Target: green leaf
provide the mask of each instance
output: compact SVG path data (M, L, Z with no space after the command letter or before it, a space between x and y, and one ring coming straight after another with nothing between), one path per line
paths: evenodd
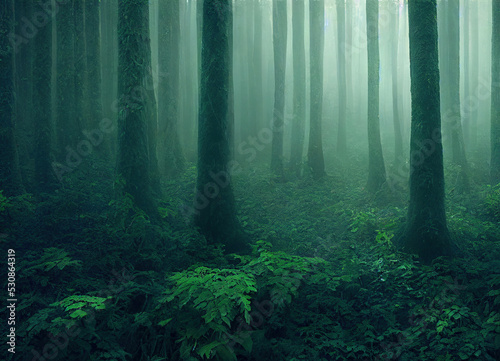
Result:
M79 309L80 310L77 310L70 314L70 317L73 318L81 318L87 315L87 312L84 311Z
M162 327L168 324L172 319L173 318L170 318L159 322L158 325Z

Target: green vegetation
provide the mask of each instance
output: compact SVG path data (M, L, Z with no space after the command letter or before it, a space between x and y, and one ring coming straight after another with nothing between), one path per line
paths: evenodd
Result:
M285 183L273 183L264 169L245 170L235 178L235 194L240 205L239 220L252 239L252 253L247 255L225 255L222 245L211 245L185 221L180 210L189 199L196 177L196 169L190 166L180 179L163 184L170 198L158 201L162 222L152 221L145 212L135 206L131 197L112 198L111 183L80 183L75 175L74 186L36 199L28 195L0 199L0 217L6 240L16 239L19 302L17 310L24 317L16 332L21 340L15 360L32 360L33 354L46 352L62 360L275 360L497 360L500 356L500 231L498 226L500 205L500 187L476 187L470 195L448 194L449 227L462 252L454 259L438 258L430 265L423 265L413 256L398 252L391 240L405 218L404 200L395 192L389 202L368 194L363 188L364 180L356 177L356 169L346 170L345 177L326 178L318 183L307 177Z

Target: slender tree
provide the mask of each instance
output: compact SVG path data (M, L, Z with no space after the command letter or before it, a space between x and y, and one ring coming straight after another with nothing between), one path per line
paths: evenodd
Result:
M339 99L338 108L339 106L338 121L337 154L338 158L342 158L345 157L347 150L347 137L346 130L347 121L346 117L347 109L347 95L346 72L346 16L345 0L336 0L337 18L337 32L338 36L337 49L338 57L337 68L337 72Z
M0 165L0 189L5 191L4 196L11 196L16 195L22 192L20 172L19 171L17 149L15 138L15 130L14 107L15 98L14 91L14 46L9 40L9 34L12 34L14 29L14 3L10 0L4 0L0 2Z
M398 73L399 75L398 66L399 40L399 1L394 4L395 8L393 12L393 26L391 42L392 54L392 97L393 117L395 154L394 152L394 168L398 170L402 162L403 144L401 124L401 118L399 110L400 108L400 96L398 86L399 82Z
M271 162L271 168L275 176L279 179L283 180L283 144L284 122L285 92L285 81L287 38L287 4L286 0L273 0L273 39L274 59L275 81L275 93L274 104L273 127L272 151Z
M98 0L85 0L85 22L86 60L87 68L86 79L87 85L86 89L87 93L87 113L89 116L88 124L90 129L96 129L102 120L101 77L101 66L100 45L101 41L100 26L100 14L102 1ZM108 149L105 146L97 148L102 152Z
M385 167L381 144L379 120L379 63L378 19L379 7L378 0L366 0L368 50L368 134L369 156L369 170L367 186L367 190L371 192L375 192L381 189L386 180Z
M461 167L456 188L460 193L468 192L470 187L468 177L467 164L464 141L462 126L460 92L460 21L459 23L460 15L459 11L460 7L460 1L450 1L448 5L449 23L448 21L449 31L449 38L448 42L449 46L449 90L450 107L446 111L446 119L450 122L452 145L452 156L453 162Z
M85 99L87 82L86 81L87 66L85 28L85 5L84 1L78 0L73 0L74 17L73 19L74 23L72 29L74 29L74 84L75 88L74 92L75 102L75 109L74 114L76 120L71 130L72 134L75 134L75 138L71 140L73 144L77 141L83 129L87 128L88 122L88 117Z
M493 184L498 184L500 181L500 64L498 60L500 57L500 0L493 0L492 9L492 52L491 56L492 69L491 100L491 182Z
M160 77L158 89L158 114L160 133L160 170L168 177L178 176L182 171L184 167L184 157L182 153L178 130L179 102L179 70L180 48L180 8L179 0L159 1L158 26L158 64Z
M229 142L227 130L228 124L227 114L228 110L229 52L228 24L231 22L232 10L231 0L204 0L203 14L201 91L199 119L198 152L198 174L197 185L195 223L210 242L224 243L226 252L235 252L246 251L247 245L247 239L243 232L236 216L235 203L231 183L231 175Z
M250 73L251 75L251 79L250 83L252 87L252 100L251 102L253 119L250 125L250 135L255 136L259 131L264 123L263 118L264 117L263 106L264 99L263 94L263 60L262 56L263 50L263 45L262 32L263 22L262 5L261 0L253 0L249 3L253 5L253 37L252 60L248 63L251 67Z
M51 163L51 153L53 128L51 119L52 117L52 100L51 96L52 80L52 26L47 18L47 23L43 26L39 27L34 46L33 81L33 99L35 123L35 181L37 192L47 192L55 189L55 179Z
M452 244L446 223L444 184L443 157L441 138L441 128L438 53L438 46L436 0L423 1L419 0L409 0L409 28L412 108L410 158L410 201L406 225L400 235L396 239L397 245L405 251L418 254L424 262L428 262L436 257L450 254L452 250Z
M305 102L306 96L306 88L305 49L304 33L305 11L305 0L292 0L292 10L293 38L292 42L293 50L293 118L292 122L291 147L290 167L298 176L301 172L301 168L303 152L306 114Z
M75 106L76 99L75 96L75 33L74 10L73 1L70 1L59 9L59 14L56 18L56 37L57 41L56 56L56 62L57 66L55 124L57 140L57 150L61 152L63 157L67 147L73 147L78 141L75 123L77 118Z
M310 28L310 77L311 81L310 92L310 126L308 150L308 162L314 178L319 179L325 175L325 169L322 142L322 116L323 94L323 64L324 42L324 0L312 0L309 2Z
M118 40L119 44L118 87L120 96L118 121L119 135L118 173L125 183L123 191L131 195L138 206L149 214L154 216L156 212L152 192L152 179L150 163L150 148L148 139L150 108L147 84L150 63L146 59L150 57L149 40L149 5L148 0L120 0L118 4Z

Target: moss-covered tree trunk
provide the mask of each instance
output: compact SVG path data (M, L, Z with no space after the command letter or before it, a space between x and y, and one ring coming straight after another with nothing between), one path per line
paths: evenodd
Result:
M344 1L336 0L337 20L337 32L338 36L337 47L338 60L337 65L338 95L339 93L338 104L339 109L338 116L337 154L337 159L344 159L347 151L347 121L346 117L347 113L347 93L346 70L346 45L349 46L352 44L346 42L346 7Z
M368 129L369 163L367 189L370 192L377 192L386 181L385 166L382 150L380 134L379 117L379 66L380 62L379 57L378 24L378 19L379 7L378 0L366 0L367 27L367 32L368 72Z
M18 160L17 149L15 140L14 97L14 46L9 40L8 34L12 34L14 27L14 3L10 0L4 0L0 2L0 165L0 190L5 191L4 196L11 196L17 195L22 192L21 179L18 164Z
M150 96L148 78L150 74L150 60L149 33L149 5L148 0L120 0L118 4L118 46L119 50L118 73L118 92L120 96L118 121L119 133L118 175L125 182L123 190L127 193L131 194L136 204L150 215L157 215L152 194L152 179L150 163L149 126L151 114Z
M273 125L272 153L271 160L271 169L273 173L278 179L283 180L284 176L283 169L283 146L285 99L285 82L287 39L287 2L283 0L273 0L273 39L274 61L275 83L275 97L274 102Z
M247 243L236 215L235 204L231 182L231 169L228 132L228 110L229 50L228 25L232 16L232 9L231 0L204 0L203 16L201 92L199 118L198 151L198 168L197 191L195 198L195 223L211 243L223 243L227 252L237 252L246 250Z
M324 0L314 0L309 2L310 28L310 126L308 150L308 164L315 179L321 179L325 174L325 169L322 142L322 116L323 94L323 63L324 41Z
M500 182L500 60L500 0L493 0L492 11L492 52L491 56L492 70L491 101L491 183L496 184Z
M160 77L158 88L158 116L160 133L160 150L159 159L161 172L168 177L174 177L179 175L184 168L184 157L182 153L178 131L179 113L179 83L180 33L180 12L179 0L159 1L158 24L158 66Z
M405 251L418 254L424 262L428 262L436 257L450 254L452 250L452 244L447 226L445 211L443 156L441 140L441 128L438 53L438 41L436 13L436 0L423 1L419 0L409 0L409 25L411 88L412 108L410 158L410 202L408 212L407 221L403 231L396 239L397 245Z
M290 169L298 175L301 174L304 143L306 114L306 82L304 29L305 15L305 9L304 0L292 0L292 11L293 37L292 41L293 61L293 111L291 143Z

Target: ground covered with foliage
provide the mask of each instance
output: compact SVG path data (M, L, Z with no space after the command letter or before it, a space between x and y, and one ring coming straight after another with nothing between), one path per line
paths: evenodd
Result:
M111 181L84 182L100 170L97 159L86 177L84 168L67 177L59 191L34 198L31 194L10 198L0 197L0 240L5 254L10 247L16 250L16 291L18 295L17 349L11 360L194 360L462 360L500 360L500 187L482 186L482 179L474 179L473 191L466 195L457 194L451 186L447 191L449 227L461 252L453 259L438 258L431 264L423 265L414 257L397 251L391 241L406 216L405 185L390 188L376 195L369 195L364 189L363 171L352 166L315 183L308 174L284 183L274 181L266 169L247 167L235 177L234 189L241 223L252 240L253 254L225 256L222 248L210 245L183 217L183 207L192 203L197 171L193 165L179 178L164 185L165 197L158 203L163 222L153 222L127 198L115 199ZM452 169L447 172L448 184L452 184L457 172Z

